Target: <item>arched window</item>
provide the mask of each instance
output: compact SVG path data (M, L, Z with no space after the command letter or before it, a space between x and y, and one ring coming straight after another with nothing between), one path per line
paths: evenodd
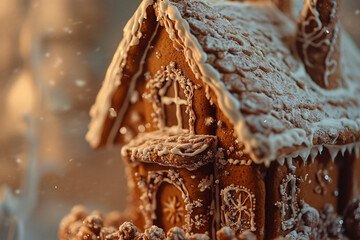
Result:
M176 69L174 61L167 66L160 69L152 79L148 80L146 87L148 92L144 96L144 98L151 102L154 110L153 119L159 129L163 129L166 127L170 127L175 126L179 129L189 129L190 133L194 133L194 128L195 116L192 103L193 99L194 91L197 87L190 80L185 77L181 70ZM183 119L188 119L188 125L183 123ZM173 111L168 111L171 109L176 109ZM171 115L174 111L176 115ZM182 115L186 113L186 116Z

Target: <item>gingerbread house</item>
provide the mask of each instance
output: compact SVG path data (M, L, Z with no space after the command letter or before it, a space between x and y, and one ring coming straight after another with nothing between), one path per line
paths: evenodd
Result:
M126 163L130 194L131 219L141 230L155 225L167 231L176 226L190 234L199 233L214 237L220 228L229 227L236 236L249 231L259 239L273 239L283 235L295 240L297 236L307 236L309 240L343 236L344 232L340 215L351 199L358 196L360 177L356 176L359 168L360 122L360 52L339 24L340 0L306 0L301 10L296 7L299 1L148 0L143 0L124 30L124 36L115 55L91 112L92 119L86 138L94 148L116 145L122 146L121 154Z

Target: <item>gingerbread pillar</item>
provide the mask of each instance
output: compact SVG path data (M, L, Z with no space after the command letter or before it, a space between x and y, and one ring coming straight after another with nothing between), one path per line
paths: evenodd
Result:
M360 182L360 164L359 149L355 148L356 150L352 153L346 152L341 162L340 167L340 172L341 176L339 178L339 186L345 186L339 189L339 213L343 214L346 207L354 198L359 198L360 196L359 190Z
M300 57L303 61L307 72L316 83L321 87L327 89L334 89L343 86L343 80L341 76L340 49L340 44L339 13L341 0L306 0L298 25L298 29L296 41L297 50Z

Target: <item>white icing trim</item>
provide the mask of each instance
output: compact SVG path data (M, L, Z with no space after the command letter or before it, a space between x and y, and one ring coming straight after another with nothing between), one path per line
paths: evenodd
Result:
M301 14L300 27L300 33L297 39L304 44L302 44L302 53L304 57L304 61L305 65L312 68L316 67L311 62L307 53L308 49L310 46L318 48L322 46L329 46L329 50L327 53L324 64L326 69L324 75L324 81L325 87L329 85L328 77L336 72L337 65L337 61L333 59L331 61L332 54L334 53L338 38L339 34L339 21L335 24L333 36L331 39L325 38L320 41L317 41L327 34L328 29L321 24L320 15L317 9L317 0L306 0L305 3L304 8ZM311 32L307 34L306 28L314 21L316 25L315 29ZM332 6L330 17L335 17L337 12L336 11L337 6L334 0L334 6ZM306 20L309 10L312 15Z
M124 157L128 157L131 164L134 165L138 164L138 161L145 162L155 162L164 166L171 166L181 168L185 168L191 171L215 160L215 154L217 141L215 136L207 135L196 135L189 133L186 129L179 133L177 126L173 126L173 127L151 132L146 132L140 134L121 149L121 155ZM200 159L189 162L184 160L180 161L175 160L171 156L166 160L166 155L176 155L182 157L195 157L203 153L203 157ZM154 161L154 154L158 156L161 160L157 161Z
M258 133L254 134L250 131L240 111L240 102L226 88L224 84L221 80L221 75L216 69L206 62L208 56L203 50L196 37L191 34L189 24L182 17L178 9L168 0L159 0L156 5L158 17L163 23L170 37L177 45L182 47L183 52L187 62L197 78L202 79L206 84L205 89L209 86L211 91L215 93L219 107L230 121L233 125L238 140L244 144L245 150L256 163L264 163L268 165L274 160L278 158L279 150L285 147L298 146L304 145L307 148L313 148L313 135L318 130L329 130L334 128L341 130L348 126L351 130L359 131L360 127L360 119L351 120L347 119L328 119L315 123L310 126L311 133L309 134L300 128L294 128L286 131L280 134L271 133L268 137ZM304 65L298 63L298 71L294 73L290 73L295 79L305 79L312 90L324 96L355 95L358 90L357 85L352 86L354 79L348 79L360 76L359 70L355 66L360 63L358 58L356 57L357 49L346 34L341 33L346 43L341 46L350 45L351 51L346 49L346 58L342 59L344 76L347 88L341 88L334 90L326 90L321 88L311 81L305 71ZM114 89L100 91L97 102L94 106L91 114L93 119L87 138L94 147L99 143L102 127L112 95L118 85L112 85ZM108 84L116 82L114 77L110 73L118 71L119 62L118 58L126 56L126 50L120 53L117 53L107 75L103 88L107 88ZM146 17L145 11L146 7L152 4L152 1L144 1L140 6L138 11L129 22L133 23L137 26L141 25L141 20ZM272 4L267 4L268 12L274 11L272 14L280 16L289 25L289 29L295 29L295 23L286 17ZM203 4L216 5L247 5L256 3L223 2L223 1L210 1ZM136 38L135 29L133 35L127 34L120 45L123 46L133 38ZM267 155L259 158L254 152L260 149ZM207 97L210 98L209 90L206 92ZM314 151L310 155L314 157ZM304 156L308 154L303 153Z
M300 193L300 189L299 185L304 181L302 178L296 177L296 175L290 173L283 178L279 187L280 194L281 196L280 201L276 202L275 206L279 208L281 216L281 229L284 231L291 229L297 224L298 220L298 215L300 211L299 203L298 198L298 194Z
M184 129L182 123L182 115L181 105L186 107L185 113L188 114L188 118L189 130L191 134L195 133L194 129L194 125L196 118L193 108L193 98L194 92L197 87L192 82L190 79L185 78L181 70L177 69L174 62L170 62L170 64L166 66L162 66L160 70L155 74L154 78L147 81L146 88L149 91L143 94L143 98L147 99L152 105L154 113L153 121L157 124L159 129L164 129L166 126L165 105L175 104L176 108L177 127L180 133ZM175 86L174 87L174 97L166 96L168 90L171 85ZM186 99L181 99L179 96L179 88L182 89Z
M107 140L106 145L109 146L113 145L114 142L117 134L121 126L121 124L125 115L126 111L127 110L132 97L136 91L135 89L136 87L137 80L140 76L143 71L143 69L145 61L147 54L151 47L151 44L157 33L159 28L159 24L157 24L156 28L148 43L146 48L140 61L140 66L138 70L132 77L130 81L130 85L128 91L127 91L125 99L121 107L118 115L112 127L108 137Z
M233 125L236 134L240 142L244 143L246 151L255 162L268 164L277 158L278 150L284 147L299 146L304 145L312 147L312 137L316 130L321 127L334 127L341 129L348 126L357 131L360 127L360 120L358 122L347 119L326 119L314 124L313 133L309 136L302 128L294 128L279 134L272 133L269 137L261 134L252 134L246 125L243 117L239 110L240 106L240 101L230 94L221 80L221 76L218 71L206 62L207 55L203 50L195 36L191 34L189 25L181 16L180 12L168 0L162 0L157 3L159 18L165 22L166 29L171 39L176 41L178 36L183 44L184 51L187 62L197 77L202 79L215 92L220 108L228 118ZM355 94L356 88L329 90L322 89L315 84L309 81L314 89L325 95L334 94L334 95L343 94ZM263 148L264 146L268 148L263 152L268 152L267 157L259 158L255 155L253 149ZM300 64L299 72L292 74L298 78L309 78L304 70L304 66ZM232 2L221 2L221 4L241 4ZM272 10L280 13L273 5ZM269 5L269 10L271 9L271 5Z
M191 34L189 25L186 21L182 19L180 12L166 0L162 0L157 3L158 14L159 18L165 22L166 30L172 40L176 40L178 35L180 37L181 41L184 45L184 53L187 62L197 78L201 79L213 89L217 97L220 109L222 109L225 114L234 125L234 129L238 133L239 141L244 142L248 150L250 150L248 144L254 144L254 141L245 143L245 139L250 137L251 134L245 123L244 119L238 109L240 109L240 103L236 98L229 93L221 79L221 76L217 70L209 64L206 63L207 55L203 50L196 38ZM253 159L257 159L254 155Z
M106 74L106 76L95 102L90 111L91 121L89 125L89 130L86 136L86 140L90 143L92 147L96 147L99 145L101 137L104 123L108 114L108 110L111 106L111 100L115 92L121 83L122 74L122 70L126 63L127 55L131 46L138 45L141 37L140 30L143 24L143 20L147 18L146 11L147 7L153 4L153 0L143 0L133 16L126 25L124 29L123 38L115 54Z
M233 184L228 186L221 190L220 194L222 198L221 210L222 226L227 226L231 227L234 231L238 231L243 232L247 230L256 231L255 222L256 200L255 196L250 190L243 186L236 186Z
M331 145L327 144L323 145L318 145L302 149L294 152L290 154L284 155L279 156L277 160L280 165L284 165L285 159L290 168L293 168L292 161L292 159L299 157L301 157L304 162L308 160L310 156L311 161L313 162L316 157L322 153L324 147L327 148L330 154L332 162L333 161L334 161L336 157L341 152L343 156L346 151L350 154L354 152L357 158L359 157L360 147L360 143L350 143L352 144L340 145Z
M162 183L168 183L176 187L180 191L182 195L182 199L184 204L186 213L184 217L185 223L186 224L182 226L188 234L191 232L193 227L199 229L207 221L205 216L201 214L199 215L192 216L194 209L202 207L202 199L191 200L189 191L186 186L184 180L180 174L176 170L170 169L168 170L150 171L147 173L147 177L141 176L137 172L138 183L138 187L143 193L140 199L142 200L142 204L140 207L145 219L145 224L144 229L152 226L154 221L157 217L156 214L157 200L156 198L157 192Z

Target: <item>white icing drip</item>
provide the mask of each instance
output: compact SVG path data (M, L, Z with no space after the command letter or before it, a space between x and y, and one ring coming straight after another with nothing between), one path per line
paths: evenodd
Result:
M126 60L130 47L139 44L139 38L138 33L142 27L143 21L147 17L146 12L147 7L153 4L153 0L143 0L133 16L126 25L124 29L124 36L114 56L110 66L107 71L106 76L101 89L97 96L95 104L91 107L90 113L92 120L89 125L89 130L86 136L87 141L94 147L98 146L100 142L101 132L103 129L103 125L108 114L108 110L111 106L111 98L118 87L121 83L122 74L122 70L126 63Z
M280 165L283 166L285 163L285 158L278 158L277 160Z
M209 87L216 94L218 106L233 125L238 140L245 144L245 150L256 163L265 163L269 165L271 161L278 158L279 150L285 147L298 146L305 146L305 148L313 148L313 136L319 131L326 131L331 130L335 125L335 129L340 131L348 127L352 130L360 129L360 120L355 113L349 112L349 118L337 119L329 117L325 121L322 117L318 123L311 123L306 126L310 129L310 134L302 129L294 127L290 130L280 133L273 133L266 135L251 132L244 120L244 116L240 112L240 101L228 91L222 81L222 75L216 69L206 62L208 56L200 45L196 37L190 32L190 28L188 22L182 18L178 9L171 3L167 0L162 0L157 2L156 6L158 15L158 19L162 21L171 39L176 42L176 45L181 47L184 53L186 60L193 71L196 77L202 79L205 83L205 91L208 98L210 98ZM297 62L292 69L298 69L297 73L293 71L289 72L291 78L297 79L306 83L306 91L310 91L321 96L335 97L340 100L342 96L357 96L358 87L355 81L360 75L360 62L358 57L359 53L357 49L346 34L342 32L342 52L346 52L342 54L343 74L347 88L341 88L334 90L326 90L321 88L310 80L309 76L307 76L303 65ZM279 16L279 22L284 23L284 27L288 28L285 32L295 29L295 24L271 5L260 4L257 6L266 6L266 12L275 16ZM231 8L236 7L240 8L254 5L254 3L223 2L213 1L214 3L203 2L211 7L215 6L218 10L227 7ZM259 157L254 153L260 151L266 155ZM261 54L260 47L256 50L256 54ZM314 158L316 155L313 150L310 155ZM282 52L278 57L285 56ZM101 136L99 129L97 137ZM235 13L229 11L230 15ZM287 156L279 156L282 158Z
M292 159L299 157L300 157L305 161L310 158L313 163L315 159L315 158L322 153L324 147L327 148L330 154L332 161L334 161L337 155L340 153L345 154L343 153L348 152L350 155L353 151L358 152L359 152L360 147L360 143L350 143L352 144L340 145L318 145L307 148L304 148L298 151L294 151L293 153L285 155L279 156L277 160L281 166L282 164L283 166L285 159L289 166L291 168L295 167L292 164Z
M236 109L239 109L239 101L230 94L220 80L220 76L217 71L213 67L206 63L207 54L203 51L196 38L190 34L190 29L188 23L182 19L179 11L164 0L158 4L159 16L164 22L169 21L176 23L167 26L174 26L176 29L167 29L170 36L174 40L177 34L184 44L187 60L190 66L214 91L217 96L219 106L228 117L233 124L239 140L245 144L245 148L255 162L264 162L268 164L272 160L276 159L277 155L277 149L299 145L312 146L312 137L316 130L321 127L327 128L328 126L321 125L332 120L332 127L336 124L337 129L342 129L347 125L351 125L351 129L359 129L359 123L348 119L333 119L323 120L314 124L313 130L310 136L302 129L298 128L294 128L283 133L279 134L272 134L266 137L261 134L257 134L253 135L246 126L242 114ZM341 89L329 91L325 91L318 87L313 87L317 90L325 95L333 94L334 95L346 95L350 93L355 95L354 89ZM261 160L254 154L252 149L260 148L264 145L269 147L263 150L269 154ZM308 78L303 69L302 71L293 75L298 79ZM236 3L220 3L224 5ZM303 68L300 63L299 67Z

